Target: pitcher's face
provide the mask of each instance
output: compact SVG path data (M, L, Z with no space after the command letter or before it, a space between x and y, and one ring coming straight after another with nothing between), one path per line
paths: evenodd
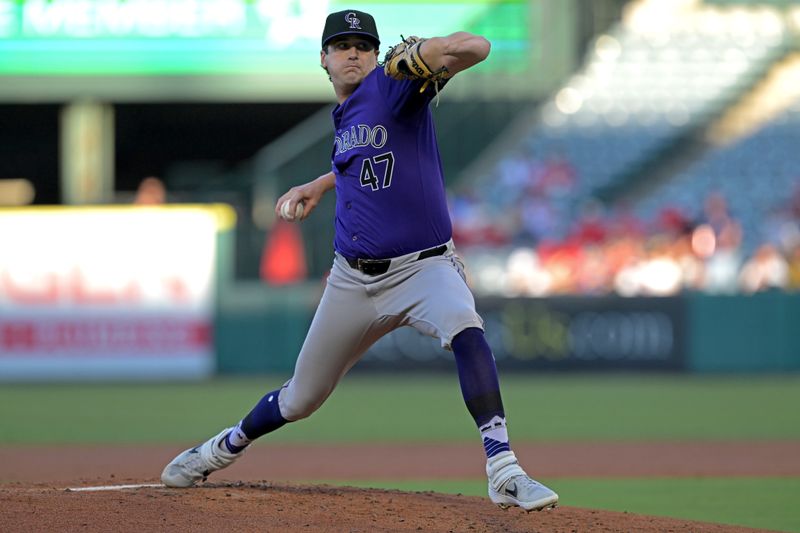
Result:
M327 71L335 87L344 88L346 92L351 93L361 82L377 65L378 50L371 41L352 35L333 39L321 53L321 64Z

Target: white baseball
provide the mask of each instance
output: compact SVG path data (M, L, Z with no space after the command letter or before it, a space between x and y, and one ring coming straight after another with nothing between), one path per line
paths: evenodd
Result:
M304 210L304 204L301 202L297 202L295 210L293 217L289 210L290 202L287 200L282 204L280 212L281 216L284 220L291 221L302 217Z

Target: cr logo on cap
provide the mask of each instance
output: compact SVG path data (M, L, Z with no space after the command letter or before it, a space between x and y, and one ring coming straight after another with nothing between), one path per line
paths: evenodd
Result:
M360 25L360 20L354 12L350 12L345 15L345 19L350 25L350 29L362 29Z

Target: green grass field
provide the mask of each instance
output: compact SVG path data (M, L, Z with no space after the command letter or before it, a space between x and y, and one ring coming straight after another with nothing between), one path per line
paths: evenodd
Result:
M602 479L572 478L544 479L540 480L557 491L562 505L680 518L783 531L800 531L800 513L796 510L800 488L800 478L738 478L692 478ZM353 480L349 485L415 491L432 491L479 496L486 496L485 480L424 480L409 482L384 482Z
M602 376L504 376L501 382L513 441L800 440L800 376L746 377L699 377L624 375ZM284 377L265 377L258 379L224 379L194 384L108 384L0 385L0 444L119 443L191 443L207 438L210 430L237 422L265 392L281 385ZM412 374L395 377L358 375L346 378L328 402L310 420L288 426L268 438L282 442L344 442L477 441L475 430L462 402L455 375L426 377ZM626 511L800 532L800 478L548 479L561 494L564 505ZM352 484L483 495L486 481L477 479L460 482L420 480L416 482L375 483L370 480L352 480Z
M625 376L555 376L538 377L506 376L502 381L505 406L514 440L535 441L580 440L745 440L800 439L800 377L728 378ZM260 379L228 379L194 384L0 385L0 443L114 443L159 442L184 443L207 437L208 429L237 422L265 392L281 386L283 378L267 377ZM467 441L476 439L475 429L461 399L456 376L421 377L415 374L397 377L359 375L346 378L325 405L308 421L288 426L269 438L279 441L353 442L368 441L419 441L422 434L430 441Z

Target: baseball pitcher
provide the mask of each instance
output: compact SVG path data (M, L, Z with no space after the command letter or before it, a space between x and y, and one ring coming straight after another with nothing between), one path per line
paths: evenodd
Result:
M298 357L293 377L281 388L267 393L235 427L227 428L205 442L180 454L164 468L161 479L169 487L189 487L238 459L253 440L312 414L329 396L343 376L378 338L401 326L410 326L441 341L441 346L454 354L464 401L479 430L487 458L488 492L492 501L502 507L519 506L529 511L555 507L559 495L531 478L522 470L510 446L494 358L484 336L482 320L464 278L463 265L455 252L438 147L429 105L454 75L486 59L491 45L484 37L463 32L429 38L408 37L389 50L379 65L379 37L373 16L355 9L329 14L322 34L320 62L330 78L338 104L332 113L334 130L331 171L284 194L275 205L276 214L292 221L309 217L325 193L336 188L334 260L326 288Z

